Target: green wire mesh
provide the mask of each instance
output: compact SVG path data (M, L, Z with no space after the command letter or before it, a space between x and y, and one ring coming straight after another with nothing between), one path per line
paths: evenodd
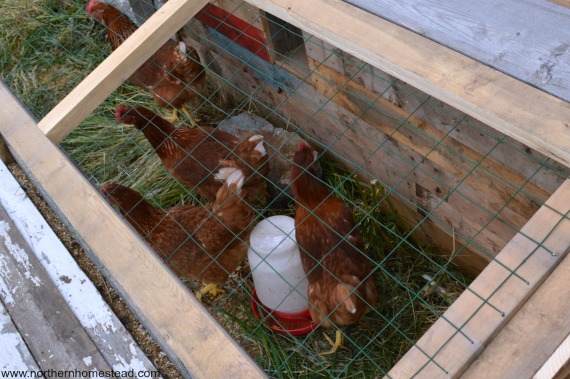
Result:
M372 260L379 299L377 306L360 323L342 329L348 348L330 357L319 354L327 348L322 332L332 335L332 330L319 329L303 337L274 333L255 317L249 304L254 289L250 267L245 261L230 277L224 287L227 292L206 304L210 312L271 377L287 378L338 377L377 377L385 374L466 289L483 262L491 262L506 244L569 175L568 169L504 135L321 40L244 2L229 0L219 4L226 12L202 12L179 33L196 46L208 73L207 87L190 106L199 124L212 126L242 113L256 115L307 140L318 149L325 184L351 207ZM71 0L3 1L0 10L0 75L37 119L41 119L111 52L103 26L85 13L86 2ZM167 173L141 132L115 121L114 114L118 104L141 105L163 114L150 95L126 81L60 145L97 188L107 182L116 182L137 190L156 207L165 208L186 204L205 203ZM150 16L160 3L118 0L113 3L139 24ZM254 210L259 218L294 213L292 196L285 194L287 206L270 202ZM440 245L430 244L426 234L442 229L449 236L446 250ZM266 26L263 40L235 20ZM473 293L502 316L501 305ZM445 363L426 353L427 357L446 373ZM189 278L180 278L192 288L200 286ZM460 325L451 326L470 341ZM474 253L476 270L467 267ZM526 278L502 265L524 283ZM284 154L275 145L273 154ZM544 241L534 241L540 249ZM184 128L186 120L177 125Z

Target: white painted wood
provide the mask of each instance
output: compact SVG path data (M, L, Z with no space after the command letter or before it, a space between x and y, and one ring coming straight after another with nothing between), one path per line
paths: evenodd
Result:
M4 164L0 161L0 206L4 207L21 234L48 274L51 280L62 294L64 299L98 348L111 368L117 371L151 371L157 369L144 354L101 296L93 284L77 264L28 197Z
M570 9L554 5L542 0L484 0L472 1L450 0L401 0L397 2L386 0L345 0L348 2L396 24L402 26L520 80L570 102Z
M570 361L570 334L560 345L548 360L544 364L540 369L533 377L533 379L552 379L560 371L562 367Z
M9 314L41 370L74 370L89 371L94 370L111 371L109 367L64 300L29 247L24 240L4 209L0 206L0 297Z
M4 371L11 370L38 370L38 367L35 361L16 327L13 323L3 304L0 301L0 370Z

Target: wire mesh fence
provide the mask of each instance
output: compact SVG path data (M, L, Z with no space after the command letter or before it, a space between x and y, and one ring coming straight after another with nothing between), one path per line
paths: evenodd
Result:
M211 287L199 294L209 311L271 377L377 377L386 373L443 313L568 177L569 170L508 137L317 38L243 1L219 0L207 6L151 59L146 70L140 69L62 142L61 147L96 186L102 189L124 217L187 285L199 293L204 284L218 284L225 292L211 296ZM1 76L38 120L42 118L111 52L113 38L119 43L162 4L142 1L110 1L133 25L95 16L94 2L70 1L7 1L1 9L0 48ZM311 319L336 322L347 347L329 355L322 354L330 348L322 333L333 339L336 328L317 328L301 336L253 300L255 269L246 258L252 230L260 221L276 215L295 217L303 208L312 218L313 228L307 232L312 242L301 244L301 256L315 264L304 266L310 284L324 287L320 296L312 297L298 287L291 292L311 301L312 316L305 315L304 327ZM304 149L303 140L315 148L317 163L306 162L301 179L290 171L303 162L293 157ZM121 199L117 187L105 183L117 183L141 194ZM350 310L350 301L371 309L366 315ZM161 92L172 77L177 91L174 96ZM161 63L160 51L179 60L170 66ZM340 281L349 292L339 299L333 291ZM344 307L357 318L341 321L338 317ZM367 282L374 283L377 300L363 289ZM353 217L355 221L343 230L336 222ZM189 79L181 69L188 64L195 69ZM179 92L191 91L185 102L177 102ZM439 362L436 354L428 356L445 372L445 362ZM284 276L276 266L270 283ZM245 185L234 175L236 168L245 175ZM145 116L132 122L125 116L132 107L131 116ZM299 180L295 193L291 192L290 179ZM356 284L349 284L344 275L357 276ZM204 69L204 83L193 82ZM172 124L164 120L180 109ZM502 305L488 302L500 315ZM315 197L312 202L300 204L300 198ZM286 297L271 307L277 309L286 302ZM297 231L301 230L306 220L297 220ZM452 326L469 341L458 324ZM335 197L348 206L345 213ZM155 116L135 107L149 108ZM514 269L510 274L525 281Z

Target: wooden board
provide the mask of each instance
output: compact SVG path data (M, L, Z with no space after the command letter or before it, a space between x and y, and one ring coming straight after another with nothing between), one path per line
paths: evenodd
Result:
M483 350L493 338L516 313L524 303L539 287L570 250L570 220L567 215L570 210L570 180L567 180L509 243L496 258L472 283L468 288L388 373L388 377L397 378L412 377L417 374L423 378L439 378L458 377Z
M461 377L463 379L475 379L483 377L490 379L518 379L534 375L553 354L557 348L566 338L570 333L570 319L568 315L568 306L570 302L570 288L567 284L570 271L570 256L566 256L544 283L492 341ZM567 361L570 351L568 347L565 351ZM534 377L547 378L546 374ZM566 360L562 360L559 369ZM554 374L559 370L554 370Z
M402 167L402 162L409 158L422 163L420 168L414 170L413 175L406 171L398 172L409 187L399 184L399 192L410 199L416 199L417 204L427 213L434 211L433 218L441 220L451 220L445 228L451 235L451 228L468 239L476 236L474 243L495 256L515 234L517 229L523 226L538 208L563 181L563 176L550 175L552 170L540 169L540 164L532 157L519 154L509 145L499 144L497 139L481 135L479 130L466 124L454 128L457 116L442 111L421 117L419 100L406 99L406 104L412 103L416 110L413 115L382 96L363 87L355 80L350 80L345 76L309 57L309 65L312 70L313 87L327 98L358 116L373 128L383 132L396 144L390 147L400 155L400 164L390 163L391 168ZM517 163L509 165L504 159L494 160L496 150L510 150L510 157L516 157ZM395 177L386 181L390 187L403 179ZM513 193L523 185L525 190L513 199ZM472 137L472 141L455 137L466 133ZM389 145L383 138L378 138L378 145ZM501 222L492 219L499 211ZM540 181L543 176L549 176L549 181ZM423 196L418 195L418 186L422 189ZM490 222L492 223L480 233L481 229ZM447 196L449 191L454 191L455 195ZM429 105L424 105L428 110L434 108ZM388 163L379 158L378 162ZM384 181L385 175L380 177Z
M570 10L549 3L543 0L481 0L474 2L466 2L459 0L402 0L397 3L387 0L344 0L347 2L441 44L566 101L570 103Z
M163 44L193 17L209 1L205 0L190 1L186 0L170 0L148 19L141 27L94 70L37 124L41 129L54 143L59 143L89 115L120 85Z
M32 370L37 371L38 367L28 348L15 325L14 325L3 304L0 301L0 350L3 354L0 354L0 370L4 371L11 370Z
M0 117L3 121L0 131L20 165L24 167L32 181L44 192L45 197L56 212L71 225L102 267L115 287L157 341L163 348L181 371L196 378L260 378L266 376L208 313L188 290L164 265L161 261L104 200L97 190L89 183L66 157L38 128L36 123L3 84L0 88L0 98L4 107L0 108Z
M338 47L393 76L398 78L494 128L524 143L551 158L566 165L570 165L570 134L567 120L570 120L570 104L519 81L425 38L339 0L317 0L308 2L300 0L249 0L251 4L275 15L333 45Z
M415 128L424 132L435 140L441 140L457 151L465 149L461 154L470 161L478 162L485 155L484 165L517 188L527 181L546 191L550 196L563 181L563 177L555 171L570 173L570 169L551 161L554 170L540 170L541 164L546 158L519 142L468 116L456 109L422 92L341 50L336 49L315 37L305 33L307 39L306 50L309 63L313 71L311 76L314 88L324 94L323 88L334 94L331 100L361 116L374 119L369 122L379 129L386 129L386 125L397 129L404 119ZM384 114L383 119L376 116L377 112ZM455 127L460 120L465 120ZM499 140L503 143L497 144Z
M58 291L37 259L18 231L3 207L0 208L0 296L7 310L38 364L41 370L74 370L89 371L94 370L111 371L104 359Z
M109 366L115 371L156 371L156 368L144 354L126 329L104 300L96 288L79 266L55 234L5 165L0 162L0 206L4 207L17 229L53 282L64 299L102 355Z

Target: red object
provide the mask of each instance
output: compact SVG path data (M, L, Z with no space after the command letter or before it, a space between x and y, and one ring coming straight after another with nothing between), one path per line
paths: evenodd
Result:
M211 4L207 4L196 16L197 19L216 30L267 61L270 61L269 53L265 45L267 41L264 32L241 19L233 15L221 8Z
M294 336L302 336L308 334L318 326L318 324L312 321L309 310L297 313L285 313L274 310L272 310L261 303L257 296L256 291L254 290L250 304L256 318L261 321L264 317L264 322L267 327L276 332L284 334L290 334Z

